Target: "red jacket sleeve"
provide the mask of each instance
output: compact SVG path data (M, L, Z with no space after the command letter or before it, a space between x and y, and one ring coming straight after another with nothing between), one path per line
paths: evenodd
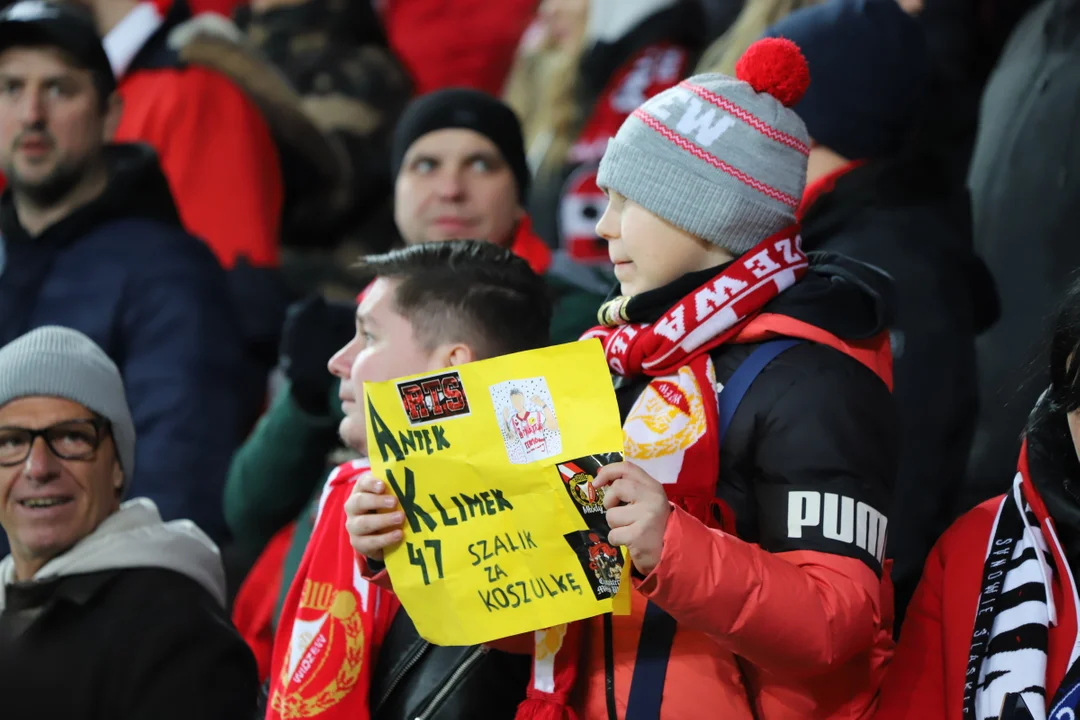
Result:
M357 561L360 568L362 577L386 591L393 593L393 588L388 570L380 563L377 568L372 568L366 556L357 553Z
M281 170L277 151L268 126L254 103L225 76L201 67L190 66L184 70L140 71L125 79L120 88L125 110L115 138L119 141L139 141L148 143L157 150L185 228L209 244L224 267L231 269L242 256L252 265L262 267L278 265L278 246L283 197Z
M774 554L705 525L677 507L668 519L661 561L653 573L640 583L639 590L686 627L708 634L724 647L765 671L806 677L819 674L871 648L882 623L881 582L870 568L860 560L814 551L796 551Z
M928 557L922 578L908 607L900 639L883 685L877 720L886 720L944 718L949 715L945 706L945 651L943 638L942 601L945 572L942 545L947 533Z

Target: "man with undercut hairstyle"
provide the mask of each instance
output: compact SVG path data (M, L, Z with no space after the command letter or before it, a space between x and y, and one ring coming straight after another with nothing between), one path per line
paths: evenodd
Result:
M364 578L365 572L384 572L375 562L364 563L352 545L346 526L401 522L401 510L375 516L370 511L397 503L392 495L372 495L383 490L365 457L339 466L326 481L313 534L284 604L276 635L270 679L268 719L296 717L296 707L319 705L322 720L442 718L510 718L524 695L529 672L529 660L481 647L434 647L421 638L393 595ZM541 347L548 344L551 310L545 283L519 256L490 242L449 240L415 245L363 260L364 268L376 278L362 297L356 313L356 336L329 360L329 371L342 381L340 393L344 415L339 431L346 445L367 455L363 385ZM372 497L389 504L372 507L363 506Z

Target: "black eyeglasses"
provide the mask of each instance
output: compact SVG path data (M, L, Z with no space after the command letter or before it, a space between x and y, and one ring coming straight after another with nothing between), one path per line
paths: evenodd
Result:
M24 463L30 455L32 447L38 437L43 438L50 451L59 458L67 460L91 460L106 436L110 424L106 420L94 418L64 421L45 428L35 430L16 427L0 427L0 467L11 467Z

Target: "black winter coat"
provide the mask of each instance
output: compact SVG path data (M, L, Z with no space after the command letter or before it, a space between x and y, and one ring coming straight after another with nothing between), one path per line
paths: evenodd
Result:
M213 597L195 581L170 569L142 568L86 573L7 587L6 607L0 615L0 689L4 720L246 720L254 716L258 690L258 674L253 656Z
M972 199L976 251L987 262L1001 296L1002 319L977 343L980 413L968 467L968 483L957 510L963 511L1008 489L1013 478L1022 433L1029 412L1047 384L1049 322L1080 265L1080 245L1076 237L1076 212L1080 197L1080 0L1044 0L1017 26L983 95L979 130L969 176Z
M996 317L997 301L988 269L974 254L968 197L963 187L953 187L916 156L860 166L839 177L833 190L822 195L808 208L803 219L803 248L841 253L879 268L894 280L895 319L891 326L894 361L894 392L899 418L899 471L890 513L889 556L894 559L893 578L896 586L898 626L932 545L953 519L952 500L961 485L975 424L977 397L975 369L975 339Z
M773 359L747 390L721 443L717 496L734 514L737 536L770 552L805 550L825 552L863 560L879 575L882 568L854 543L826 537L819 528L791 538L788 526L789 508L805 493L830 493L886 514L896 473L898 437L895 406L888 387L872 370L836 349L806 341ZM812 257L809 274L763 308L763 312L785 315L818 327L846 340L865 340L879 335L889 323L889 279L872 269L843 257L818 254ZM630 317L633 322L653 322L675 303L717 274L716 268L688 275L653 294L669 294L671 302L638 296L655 311ZM725 384L758 344L725 344L711 351L719 386ZM648 378L618 381L615 393L624 419L647 385Z

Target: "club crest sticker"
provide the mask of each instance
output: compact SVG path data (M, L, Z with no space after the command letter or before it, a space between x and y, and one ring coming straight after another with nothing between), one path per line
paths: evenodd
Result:
M615 596L619 589L624 561L619 549L607 543L607 533L599 530L574 531L563 536L575 552L597 600L601 600Z
M602 466L622 461L622 453L609 453L589 456L557 464L557 469L570 498L588 526L604 533L609 529L605 519L604 490L592 486L596 476Z
M411 425L421 425L443 421L470 414L470 406L458 372L448 372L431 377L397 383L397 387L404 411Z
M341 702L357 684L363 664L366 640L356 593L352 588L339 589L328 583L306 579L281 676L281 686L270 699L270 705L281 720L298 720L317 716Z
M562 453L562 440L551 394L543 376L499 383L489 388L509 460L514 464L528 464L553 457Z

